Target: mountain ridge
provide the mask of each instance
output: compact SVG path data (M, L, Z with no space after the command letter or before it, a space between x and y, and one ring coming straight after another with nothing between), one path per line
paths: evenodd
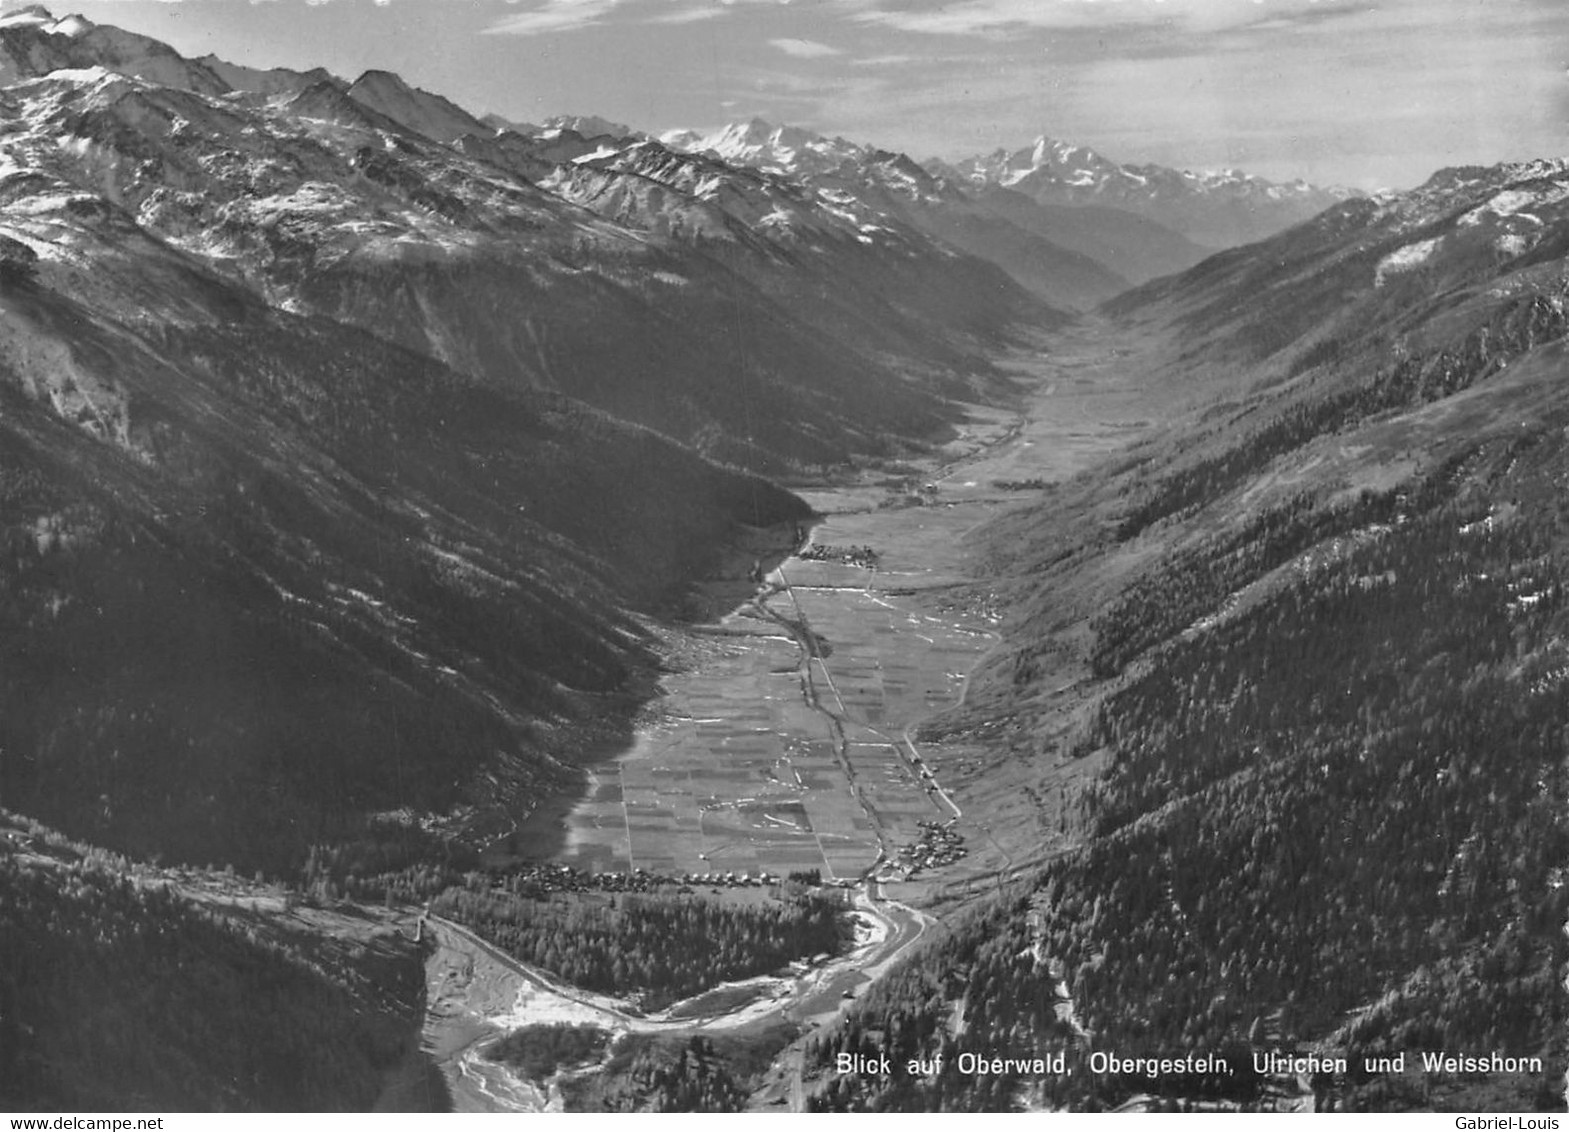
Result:
M289 308L346 320L489 380L513 380L561 389L753 468L835 462L852 446L883 448L934 434L944 427L930 356L984 384L998 381L981 357L985 343L1021 323L1052 316L980 260L960 261L919 234L752 177L749 171L716 164L704 175L730 187L731 212L698 199L708 188L695 182L667 183L658 208L715 218L710 230L744 238L721 255L696 233L654 218L634 230L541 186L606 148L562 126L538 138L491 128L445 100L375 71L350 84L309 71L251 83L273 94L205 94L207 69L174 68L172 86L123 71L52 70L52 55L13 88L12 109L23 128L8 150L35 171L91 196L104 188L134 207L137 222ZM735 341L694 342L665 313L684 303L693 307L692 325L712 325L718 311L741 304L769 337L769 348L742 361ZM694 383L692 397L654 398L633 374L648 369L653 355ZM730 375L748 368L780 377L747 393L766 398L751 428ZM788 309L808 289L781 285L782 272L825 274L809 309ZM475 312L498 301L512 305L516 316L475 318ZM771 194L789 207L758 210L747 194ZM0 35L38 35L36 17ZM844 328L831 342L803 320ZM382 275L395 265L410 269L395 287ZM74 139L64 151L49 144L61 134ZM396 308L371 301L380 287ZM649 185L629 170L624 185ZM964 277L985 281L961 291Z
M1124 222L1108 225L1093 217L1043 209L997 206L985 195L961 186L955 178L936 175L906 155L755 118L705 134L671 130L660 137L668 147L738 163L852 197L890 213L950 245L998 264L1049 304L1082 310L1174 266L1187 267L1208 253L1165 231L1155 240L1163 249L1148 260L1115 234L1129 224L1157 227L1123 212Z
M931 161L926 167L966 184L1014 189L1043 204L1099 205L1125 209L1172 228L1200 244L1217 248L1255 242L1358 194L1344 188L1314 186L1300 180L1280 184L1236 170L1197 172L1149 164L1118 163L1086 147L1064 142L1042 134L1028 146L1010 150L1005 148L954 162Z

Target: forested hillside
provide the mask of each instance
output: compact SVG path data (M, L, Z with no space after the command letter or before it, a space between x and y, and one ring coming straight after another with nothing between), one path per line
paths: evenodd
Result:
M416 1041L424 990L419 951L393 929L323 912L310 921L260 913L280 895L217 873L177 875L131 864L4 815L0 844L0 1078L0 1107L15 1111L38 1109L108 1111L361 1111L369 1109Z
M477 887L449 889L431 902L431 911L466 925L517 958L557 974L575 986L622 995L636 992L652 1010L727 981L769 973L792 961L839 949L841 903L812 891L761 904L730 904L694 896L626 894L602 899L589 897L547 899Z
M1569 653L1564 643L1569 625L1569 460L1560 423L1543 422L1519 438L1482 445L1446 470L1444 491L1411 494L1343 556L1302 563L1273 592L1193 638L1173 640L1101 699L1079 749L1108 749L1111 766L1084 797L1090 842L880 989L844 1031L823 1041L819 1065L841 1049L882 1052L873 1030L903 1057L992 1048L1013 1057L1060 1049L1155 1055L1262 1048L1325 1048L1360 1056L1426 1049L1544 1057L1548 1073L1472 1082L1321 1081L1323 1099L1340 1104L1562 1107L1554 1085L1565 1069L1563 974L1569 850ZM956 1073L936 1083L836 1078L821 1102L832 1107L1006 1107L1035 1097L1072 1104L1114 1104L1147 1086L1111 1078L979 1080ZM1060 970L1088 1038L1078 1040L1059 1019L1051 972ZM961 1001L965 1037L951 1037L946 1002ZM1260 1091L1231 1084L1210 1094L1259 1103ZM1207 1092L1201 1081L1170 1089L1187 1099ZM1221 546L1205 563L1220 571L1232 560Z
M1132 344L1126 356L1172 404L1182 388L1200 407L1096 476L1056 486L988 531L998 587L1015 598L1009 641L947 730L967 735L1002 717L1022 773L1078 774L1077 842L874 991L816 1050L817 1106L831 1109L1167 1106L1563 1109L1569 845L1569 426L1556 186L1537 167L1448 176L1393 204L1350 204L1259 247L1237 251L1118 301L1105 334ZM1229 1058L1235 1077L1093 1074L1093 1051L1158 1058L1213 1053ZM961 1074L953 1059L964 1051L1018 1058L1064 1052L1075 1073ZM833 1072L837 1052L945 1059L942 1073L877 1077ZM1253 1051L1346 1056L1349 1071L1301 1079L1252 1071ZM1540 1059L1541 1068L1466 1074L1424 1071L1420 1054ZM1504 229L1514 255L1483 259L1475 245ZM1364 1072L1365 1059L1404 1053L1406 1072Z
M805 517L806 506L774 485L709 463L649 430L616 422L566 397L478 386L438 363L343 327L265 309L215 278L185 279L186 315L152 331L130 327L29 282L0 290L13 356L0 373L0 527L8 551L0 560L0 744L25 756L0 763L0 787L8 801L79 836L121 851L292 873L312 845L345 835L369 812L409 806L435 813L502 794L524 801L571 781L571 764L544 754L544 736L577 721L613 726L631 701L604 710L634 671L656 664L653 641L629 610L665 612L749 530Z

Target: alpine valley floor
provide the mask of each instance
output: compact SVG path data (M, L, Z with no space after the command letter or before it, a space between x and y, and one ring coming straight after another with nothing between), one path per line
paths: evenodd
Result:
M1366 873L1405 918L1375 930L1356 885L1334 880L1358 842L1301 829L1279 858L1231 852L1207 826L1237 822L1256 845L1281 835L1266 777L1221 765L1219 785L1135 795L1139 732L1119 732L1189 650L1248 647L1250 619L1294 617L1292 602L1375 599L1399 572L1369 573L1358 554L1432 554L1402 540L1465 533L1463 569L1483 581L1498 571L1474 533L1508 523L1561 468L1554 356L1519 366L1468 393L1395 416L1377 416L1280 458L1239 489L1130 538L1115 525L1163 465L1219 459L1236 437L1203 423L1252 394L1222 367L1182 383L1161 382L1171 343L1127 325L1090 320L1011 361L1021 398L1012 411L973 408L962 434L927 466L910 464L800 491L817 513L798 553L771 569L729 615L695 627L633 742L596 765L587 795L516 839L580 870L672 875L719 901L765 900L767 889L735 882L812 871L848 889L855 938L838 952L644 1015L628 1002L594 1001L598 1027L625 1037L604 1056L607 1075L640 1043L694 1034L743 1061L753 1109L1188 1107L1549 1107L1563 1067L1562 1035L1549 1040L1539 1020L1559 1009L1548 987L1557 950L1537 929L1555 921L1550 857L1563 832L1544 808L1560 779L1502 764L1487 805L1510 806L1512 828L1548 838L1513 854L1515 913L1492 910L1473 876L1480 842L1468 834L1455 850L1418 828L1404 853L1434 856L1436 900L1398 871ZM1268 1073L1231 1084L997 1077L900 1081L835 1073L835 1056L993 1055L1220 1054L1245 1067L1249 1049L1394 1057L1384 1030L1403 1018L1398 1041L1449 1055L1492 1049L1538 1057L1546 1072L1467 1081L1420 1073L1329 1081ZM458 1107L554 1107L584 1096L578 1070L518 1092L493 1065L477 1076L469 1051L529 1020L540 992L526 965L507 960L528 986L469 1002L444 962L432 1020L462 1041L434 1040ZM1283 1005L1220 1024L1226 995L1161 1005L1162 1036L1149 1038L1144 1005L1167 993L1146 957L1177 948L1169 973L1199 979L1215 956L1231 956L1218 978L1281 978L1283 943L1340 964L1365 953L1368 993L1336 985L1323 1001L1275 991ZM1521 621L1547 608L1549 556L1534 555L1492 608L1473 603L1454 614L1510 627L1525 657L1542 630L1546 660L1526 660L1529 697L1561 680L1549 624ZM1367 822L1371 837L1406 838L1383 793L1296 783L1292 751L1324 740L1283 730L1280 775L1302 821ZM1110 672L1096 671L1096 651L1144 599L1166 635ZM1204 893L1284 868L1299 879L1255 892L1262 913L1240 920ZM1399 771L1355 753L1339 778ZM1273 925L1282 900L1309 926L1296 934ZM1244 733L1221 719L1210 740L1218 753ZM1205 673L1230 663L1222 650L1193 675L1202 702ZM1403 742L1399 700L1381 743ZM1523 445L1522 420L1546 430L1541 447ZM1290 689L1274 693L1277 714L1299 711ZM1418 657L1432 645L1392 628ZM1503 935L1472 937L1495 914ZM1400 523L1381 521L1383 506L1404 508ZM1293 534L1305 507L1312 538ZM1177 768L1208 773L1198 754ZM1505 752L1534 750L1523 733ZM1471 912L1450 909L1462 887ZM1265 680L1266 664L1238 679Z
M758 980L734 1011L694 1015L679 1004L651 1017L615 999L573 991L452 924L436 924L426 1041L459 1110L558 1109L567 1104L559 1085L528 1083L479 1053L512 1027L549 1024L596 1025L613 1034L742 1034L771 1047L830 1026L855 999L922 941L939 921L920 909L962 905L1023 874L1077 839L1072 800L1101 764L1093 757L1028 770L1029 800L1019 794L1023 770L999 765L993 735L947 736L922 729L965 702L970 672L997 649L1002 609L979 580L971 531L1032 495L1087 469L1150 431L1149 400L1094 328L1056 341L1050 353L1009 358L1021 395L1015 410L972 406L960 434L931 462L860 474L853 482L796 489L818 513L796 554L782 561L729 615L690 629L679 669L662 678L658 697L629 745L593 767L586 793L569 811L544 806L505 843L526 858L544 851L581 872L646 873L717 882L812 872L853 889L856 941L827 963ZM755 1107L804 1106L800 1039L788 1043L756 1082ZM715 898L745 900L756 889L714 888ZM734 592L734 578L712 582L715 592Z
M521 843L535 848L562 841L555 858L582 870L751 876L818 870L824 878L852 883L872 876L919 893L1022 867L1052 847L1037 840L1036 820L1020 831L998 810L994 776L979 773L987 745L919 738L920 727L963 703L970 671L996 647L1002 612L978 580L971 531L1045 486L1072 477L1150 430L1147 395L1125 380L1092 332L1057 342L1049 355L1013 358L1025 401L1016 412L973 405L961 433L932 464L862 474L854 483L796 489L818 514L800 551L768 573L754 595L716 623L694 627L687 666L663 678L654 712L627 749L594 767L589 793L566 815L564 834L524 826ZM908 851L931 823L953 827L967 852L935 871L910 867L928 854ZM1093 759L1063 768L1067 777L1093 773Z

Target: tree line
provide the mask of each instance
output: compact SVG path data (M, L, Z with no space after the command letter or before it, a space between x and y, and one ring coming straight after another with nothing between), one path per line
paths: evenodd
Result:
M639 994L651 1010L729 981L768 973L795 959L838 950L843 903L822 893L804 892L764 903L744 904L680 894L623 894L604 898L576 895L541 899L529 893L483 887L485 879L477 876L474 887L450 887L431 903L432 913L460 922L518 959L551 972L584 989L620 995Z

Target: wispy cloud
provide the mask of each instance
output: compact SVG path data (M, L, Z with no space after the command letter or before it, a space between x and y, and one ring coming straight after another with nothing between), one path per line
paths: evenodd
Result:
M529 10L503 18L483 30L486 34L509 35L532 35L568 31L601 23L609 13L622 4L625 0L546 0Z
M844 54L841 50L817 41L798 38L776 38L767 41L773 46L788 55L798 58L819 58Z
M1303 18L1320 19L1365 10L1368 5L1360 0L1266 0L1241 0L960 0L956 3L899 4L896 8L879 3L852 16L856 20L901 31L940 35L995 36L1016 30L1059 30L1156 24L1210 32L1270 21L1285 25Z
M1154 27L1194 32L1221 32L1240 29L1287 29L1369 11L1369 0L955 0L818 0L811 11L819 20L840 20L907 33L995 38L1015 32ZM675 25L705 21L749 10L792 7L792 0L508 0L530 5L525 11L499 19L485 30L492 34L532 35L567 31L604 23L616 8L638 9L645 23ZM815 40L770 40L776 47L801 57L818 57L836 51ZM801 47L796 52L782 45L788 42Z
M728 6L717 4L711 4L706 6L679 9L667 12L662 12L651 17L648 22L654 24L679 25L704 21L716 18L725 14Z
M1092 12L1079 0L963 0L959 3L934 6L887 8L878 7L858 13L855 18L863 22L903 31L937 35L975 35L994 34L1019 27L1055 27L1082 26L1099 16L1104 20L1104 12Z
M678 4L678 0L532 0L529 10L500 19L484 30L489 34L532 35L562 32L607 23L609 14L619 8L639 10L644 24L680 25L710 20L749 8L772 6L788 6L793 0L699 0L695 3ZM869 0L825 0L830 7L839 6L854 7L862 5ZM512 5L520 0L507 0Z

